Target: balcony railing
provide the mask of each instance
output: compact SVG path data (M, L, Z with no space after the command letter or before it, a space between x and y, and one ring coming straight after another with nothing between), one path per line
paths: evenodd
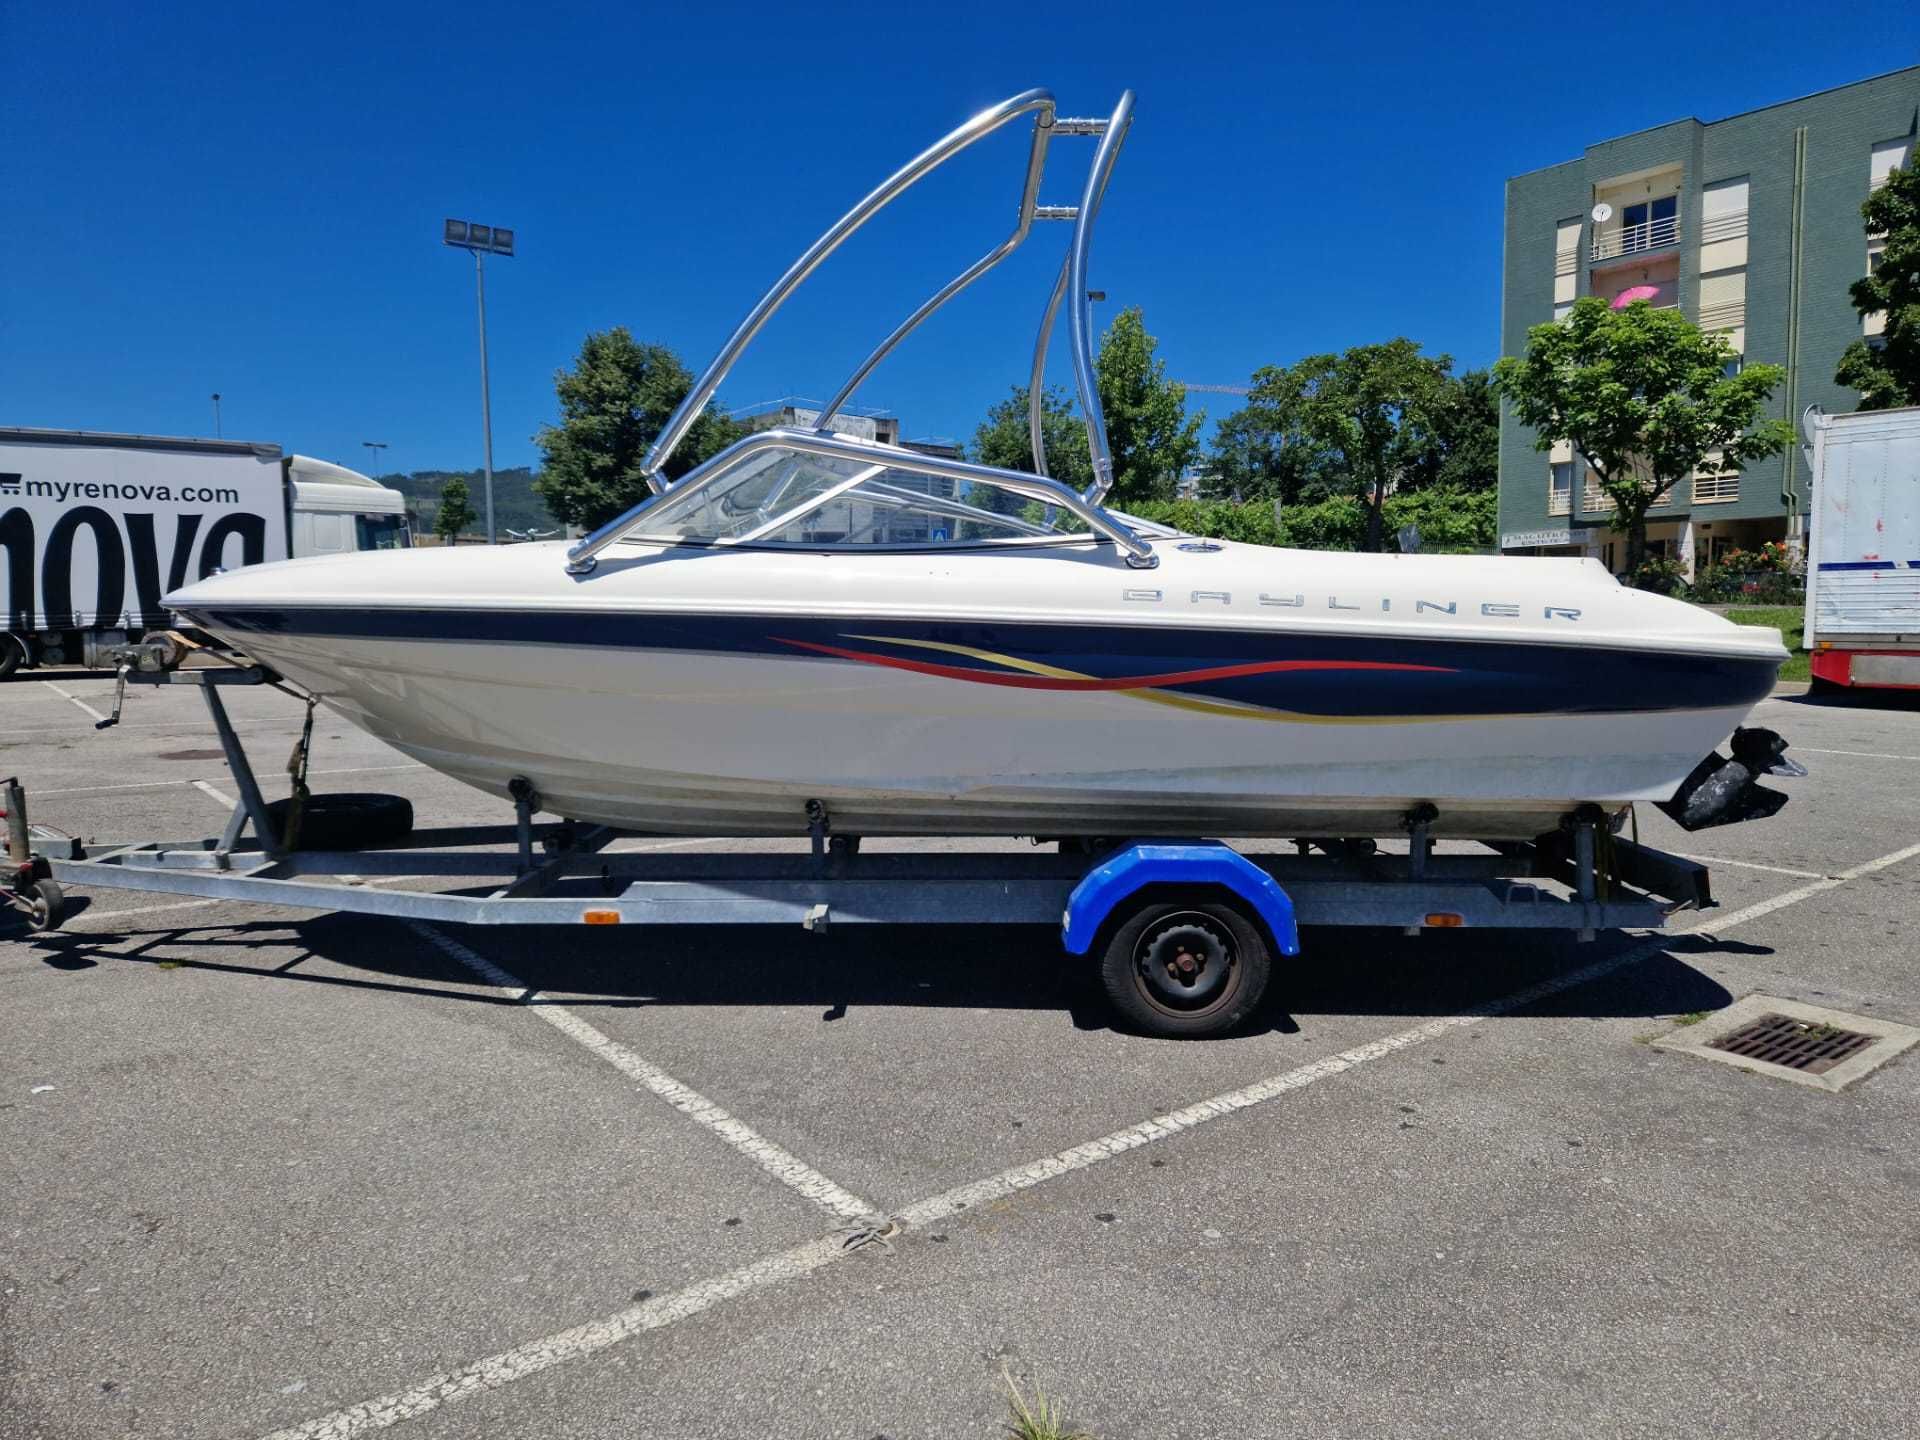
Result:
M1739 471L1719 473L1705 473L1695 475L1692 482L1692 503L1696 505L1731 502L1739 498Z
M1742 210L1703 218L1700 228L1700 240L1703 245L1742 237L1748 234L1748 211Z
M1678 243L1680 235L1679 217L1674 215L1595 234L1591 246L1590 259L1600 261L1674 245Z
M1559 489L1554 489L1549 492L1548 510L1549 516L1564 516L1570 514L1571 504L1571 496L1567 490Z
M1597 484L1589 484L1583 488L1581 504L1582 512L1611 512L1614 504ZM1677 494L1670 490L1652 504L1649 509L1658 510L1670 509L1681 503ZM1551 507L1562 503L1558 497L1550 497L1549 514L1567 513ZM1737 498L1737 477L1734 477L1734 493L1721 498L1731 499Z

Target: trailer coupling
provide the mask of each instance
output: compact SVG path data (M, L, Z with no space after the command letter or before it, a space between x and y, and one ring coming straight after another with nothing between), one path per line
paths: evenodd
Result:
M1772 816L1785 806L1789 797L1785 793L1757 784L1760 775L1806 776L1806 767L1785 756L1788 742L1774 731L1761 728L1739 728L1733 733L1730 759L1715 752L1704 758L1685 779L1673 797L1656 806L1688 832Z

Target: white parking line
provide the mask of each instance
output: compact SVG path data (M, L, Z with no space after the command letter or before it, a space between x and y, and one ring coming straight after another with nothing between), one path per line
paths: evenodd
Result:
M194 731L199 727L188 721L123 721L117 723L116 728L122 730L153 729L157 730ZM265 725L283 727L290 738L298 732L298 725L279 720L235 718L232 722L236 730L249 730ZM7 726L9 734L57 734L70 732L71 726L11 726ZM67 698L96 719L104 719L108 717L76 697L67 694ZM53 682L39 682L50 686Z
M632 854L674 849L693 848L711 845L737 845L737 840L709 837L645 842L630 844L617 842L607 848L607 854Z
M103 721L107 719L106 715L53 681L41 681L47 688L77 707L97 721ZM8 727L17 734L24 730L55 729L63 727Z
M229 810L233 809L238 803L235 799L226 795L222 790L205 780L193 780L190 785L210 797Z
M612 1346L636 1334L675 1323L735 1296L806 1275L854 1252L836 1237L805 1244L751 1265L440 1374L406 1390L363 1402L272 1433L263 1440L342 1440L384 1428ZM1154 1118L1030 1164L1018 1166L907 1206L894 1216L903 1229L914 1229L1090 1166L1458 1030L1591 982L1667 950L1670 937L1656 937L1607 959L1526 988L1459 1015L1443 1017L1238 1090ZM1708 914L1675 935L1724 932L1920 854L1919 843L1717 918Z
M189 786L192 782L184 778L143 782L133 782L107 785L35 790L34 795L41 798L82 794L140 790ZM397 764L312 769L307 773L314 775L392 772L427 768L417 762Z
M571 1011L553 1003L529 1006L538 1016L739 1151L784 1184L841 1220L867 1225L885 1223L885 1214L764 1137L694 1090L615 1041ZM531 987L495 963L431 925L410 920L409 928L511 999L531 995Z
M605 1317L437 1376L414 1388L375 1399L273 1433L265 1440L343 1440L432 1412L446 1404L491 1391L560 1363L608 1348L635 1335L689 1318L738 1295L801 1277L851 1253L838 1239L816 1240L726 1274L647 1301Z
M1814 872L1722 857L1714 857L1674 851L1681 858L1704 864L1729 866L1810 879L1823 879L1831 877L1821 872Z
M1816 748L1796 745L1792 747L1797 753L1844 756L1909 761L1920 761L1920 755L1908 755L1880 752L1862 752L1853 750Z

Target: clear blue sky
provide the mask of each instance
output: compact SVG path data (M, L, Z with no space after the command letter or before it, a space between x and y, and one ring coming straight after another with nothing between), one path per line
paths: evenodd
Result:
M1577 155L1587 142L1691 114L1711 119L1920 61L1920 10L1909 6L1484 5L967 4L946 6L508 5L8 5L0 6L0 424L210 434L210 392L222 392L226 433L364 466L363 439L386 440L391 468L471 467L480 457L472 263L439 243L446 215L515 227L521 255L488 267L497 465L532 463L534 431L555 414L551 380L589 329L623 323L700 367L792 256L887 171L979 107L1031 85L1054 89L1066 114L1104 113L1127 85L1139 92L1138 116L1097 234L1092 281L1118 304L1141 304L1176 378L1241 383L1256 366L1403 333L1476 366L1496 356L1503 178ZM1007 133L863 232L774 323L721 392L731 406L786 393L824 394L916 302L1005 231L1023 142ZM860 397L901 413L909 434L969 435L983 408L1024 376L1034 327L1067 227L1041 226L1027 247L888 361ZM1059 143L1046 201L1071 200L1085 141ZM1197 396L1217 417L1236 401Z

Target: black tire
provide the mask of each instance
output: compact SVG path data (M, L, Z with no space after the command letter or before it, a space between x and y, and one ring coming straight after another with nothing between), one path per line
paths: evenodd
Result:
M29 920L35 931L50 931L58 928L64 916L66 903L63 890L56 880L50 878L37 881L26 893L30 905Z
M1202 894L1189 899L1150 901L1120 921L1113 930L1101 958L1101 979L1110 1002L1124 1020L1144 1033L1171 1038L1194 1038L1227 1033L1244 1022L1262 1000L1271 974L1271 950L1262 928L1232 905Z
M0 632L0 679L8 678L28 662L28 657L25 642L9 632Z
M396 842L408 837L413 827L413 810L406 798L372 791L309 795L303 804L293 848L303 850L351 850ZM272 801L265 806L277 840L284 839L291 798Z

